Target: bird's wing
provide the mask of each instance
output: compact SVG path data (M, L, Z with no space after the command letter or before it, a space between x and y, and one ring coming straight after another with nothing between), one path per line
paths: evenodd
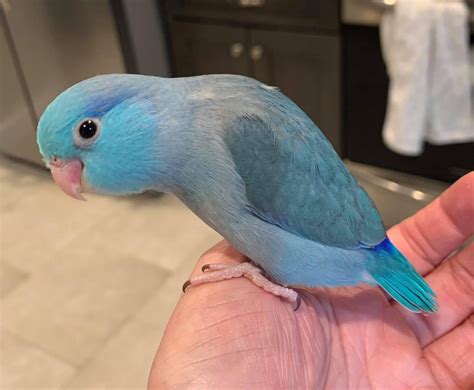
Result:
M334 151L332 147L313 122L294 106L287 116L275 115L271 112L241 116L230 124L225 133L225 143L231 155L237 171L244 183L249 210L259 218L279 226L292 233L326 245L349 248L371 247L381 242L386 234L380 215L366 192L361 188Z

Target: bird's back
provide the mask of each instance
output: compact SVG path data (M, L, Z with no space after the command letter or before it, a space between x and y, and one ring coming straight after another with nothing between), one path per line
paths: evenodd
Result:
M300 236L325 244L345 248L371 247L381 242L385 236L385 230L378 212L371 200L349 172L321 131L301 109L276 88L267 86L255 80L241 76L222 75L196 77L189 80L189 94L196 114L199 129L206 128L206 122L214 125L209 131L218 132L231 156L236 171L244 184L248 210L256 216Z

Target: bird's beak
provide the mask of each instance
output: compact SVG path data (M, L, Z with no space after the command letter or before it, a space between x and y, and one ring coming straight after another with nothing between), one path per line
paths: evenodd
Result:
M83 166L81 160L77 159L64 160L54 157L49 164L53 179L60 188L67 194L76 199L85 201L86 200L81 194L82 189L81 185L81 181Z

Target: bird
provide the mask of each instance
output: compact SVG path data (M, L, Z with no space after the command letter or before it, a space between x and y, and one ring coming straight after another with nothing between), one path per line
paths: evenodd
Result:
M81 81L62 92L47 106L38 123L37 138L39 149L57 184L67 195L83 200L83 191L119 196L152 191L173 193L192 211L250 260L239 265L209 264L203 267L203 272L185 282L184 289L236 277L245 277L268 292L287 300L297 309L301 302L297 288L353 286L363 284L380 287L409 311L426 314L437 311L436 294L389 239L381 217L373 201L348 170L318 126L290 99L279 89L245 76L220 74L172 78L127 74L103 74Z

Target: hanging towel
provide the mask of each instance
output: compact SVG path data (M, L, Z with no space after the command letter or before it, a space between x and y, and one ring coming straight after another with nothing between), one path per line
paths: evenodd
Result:
M386 115L383 131L383 140L388 147L399 154L414 156L422 154L425 140L437 144L470 141L474 135L471 119L471 99L469 89L469 68L467 30L467 10L465 4L453 0L440 2L433 0L398 0L393 11L384 14L381 24L381 34L382 52L390 79L390 84Z
M472 124L471 109L470 59L469 50L469 9L463 1L445 1L434 1L432 8L433 34L432 65L430 75L430 82L429 119L426 140L433 144L444 144L465 142L474 140L474 129Z
M398 0L393 11L385 13L381 22L381 31L382 51L390 80L388 102L383 131L383 138L386 145L397 153L409 155L419 155L423 149L423 143L427 120L428 82L428 68L430 57L431 16L430 7L430 0Z

